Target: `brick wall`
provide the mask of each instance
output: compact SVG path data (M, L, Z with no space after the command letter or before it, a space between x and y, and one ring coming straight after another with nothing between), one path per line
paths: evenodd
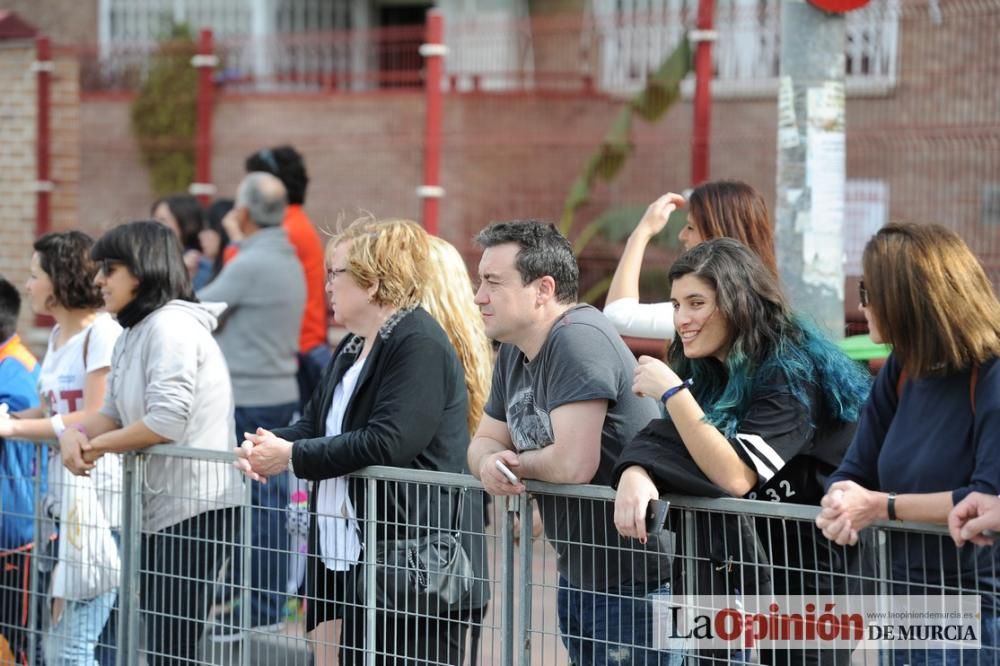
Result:
M0 142L0 270L0 274L20 288L25 283L36 229L36 200L37 74L31 70L37 56L34 41L0 43ZM76 228L78 215L78 186L80 158L78 73L75 59L57 58L52 78L50 120L51 131L50 173L54 188L51 198L51 229L56 230ZM22 309L23 331L33 343L38 336L31 330L33 318L26 304Z
M30 69L35 59L34 41L10 41L0 43L0 98L0 175L0 241L0 274L20 288L28 276L28 266L35 229L36 197L34 187L36 172L35 138L36 134L36 78ZM22 309L22 318L26 324L30 319L30 311L26 305Z

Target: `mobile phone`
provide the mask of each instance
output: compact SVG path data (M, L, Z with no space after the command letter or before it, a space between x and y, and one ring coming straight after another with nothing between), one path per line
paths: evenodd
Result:
M649 502L646 515L646 532L650 535L655 535L664 530L670 501L654 499Z
M495 461L495 466L501 471L511 484L520 484L519 478L499 459Z

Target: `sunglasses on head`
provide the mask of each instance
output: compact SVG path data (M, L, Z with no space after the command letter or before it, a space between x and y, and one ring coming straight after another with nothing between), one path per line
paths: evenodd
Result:
M270 172L277 175L279 172L278 164L274 155L270 149L265 148L258 152L258 156L267 166Z

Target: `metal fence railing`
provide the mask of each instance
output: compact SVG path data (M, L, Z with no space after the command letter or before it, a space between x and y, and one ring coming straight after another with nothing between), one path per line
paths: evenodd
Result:
M993 617L997 575L961 576L965 562L942 528L904 523L878 523L855 548L832 547L814 528L815 507L757 501L670 496L664 531L644 545L619 540L610 519L611 488L528 483L529 494L492 502L473 477L377 466L344 480L351 502L334 503L336 511L305 516L303 486L288 506L270 509L271 517L250 512L249 485L243 485L243 501L232 507L231 494L211 490L226 487L234 473L231 455L160 445L151 451L123 456L119 490L98 493L102 506L121 505L121 518L102 525L90 512L56 527L47 518L60 476L36 474L33 483L35 513L0 512L5 535L16 520L32 522L33 541L4 552L0 597L0 662L58 663L74 650L96 651L87 664L324 664L339 650L342 663L539 664L615 663L627 653L634 664L754 663L922 663L923 656L853 644L837 649L710 648L688 638L663 636L662 604L676 599L722 597L737 607L754 596L804 595L820 602L837 597L936 599L942 595L981 595L984 617ZM111 587L118 596L66 606L76 624L52 620L51 597L58 555L100 529L111 531L120 555ZM251 532L277 515L288 536L280 547L251 551ZM162 490L156 477L172 465L189 465L203 481L197 488ZM262 592L272 592L281 604L281 622L261 626ZM961 663L993 663L1000 655L971 651ZM547 516L557 516L541 536L533 503ZM278 586L259 581L280 570ZM603 622L609 630L592 641L596 626ZM974 551L994 560L996 550Z

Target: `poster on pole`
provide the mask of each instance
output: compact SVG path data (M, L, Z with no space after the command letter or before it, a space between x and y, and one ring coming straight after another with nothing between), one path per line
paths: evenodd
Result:
M861 276L863 272L861 261L865 244L875 233L887 223L889 207L889 186L884 180L846 180L844 222L845 275Z
M803 266L803 281L808 284L830 287L838 294L843 293L842 264L844 256L843 232L845 185L846 141L844 126L845 97L843 83L832 81L807 90L806 164L807 184L811 195L808 220L809 231L803 234L802 250Z

